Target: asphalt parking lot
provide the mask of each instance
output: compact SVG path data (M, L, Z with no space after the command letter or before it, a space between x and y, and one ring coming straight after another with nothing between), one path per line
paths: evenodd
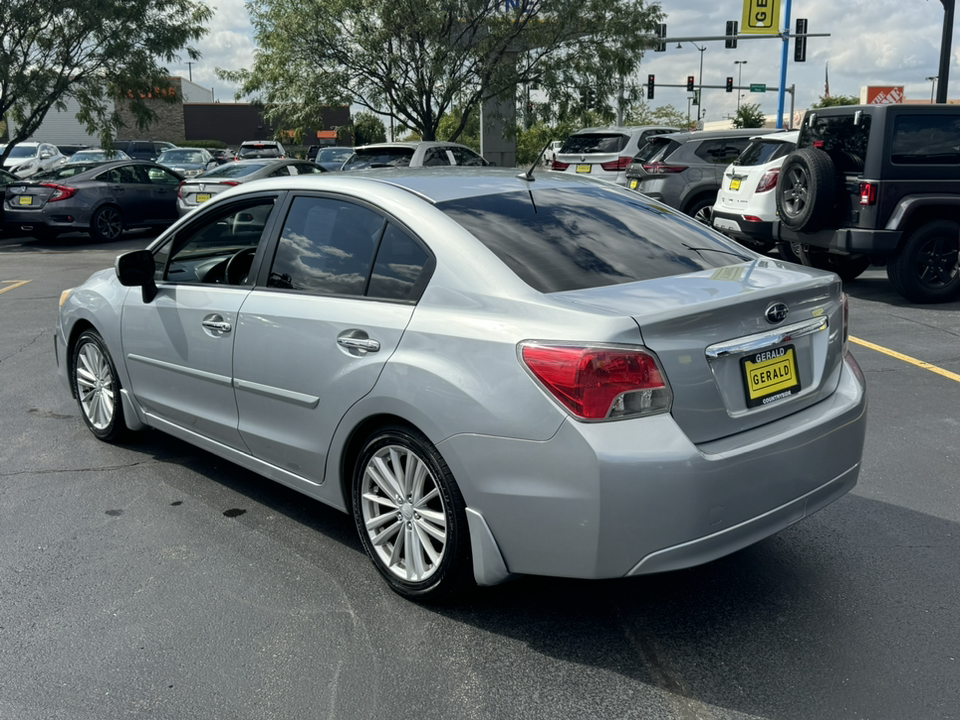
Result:
M852 349L868 380L870 403L867 442L859 485L833 506L749 549L697 569L597 583L528 577L481 591L453 606L429 609L402 600L387 589L364 554L349 517L156 431L126 446L96 442L80 420L76 405L56 378L52 338L59 292L111 263L118 252L145 246L147 235L132 235L113 245L93 245L84 235L47 242L0 238L0 683L0 718L94 720L105 718L459 718L894 719L960 718L960 450L960 304L910 306L889 287L883 268L874 268L849 285Z

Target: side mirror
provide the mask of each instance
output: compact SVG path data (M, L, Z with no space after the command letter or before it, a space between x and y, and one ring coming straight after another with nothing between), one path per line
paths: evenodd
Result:
M496 167L497 165L498 164L494 161L488 161L488 166L492 166Z
M52 157L52 153L48 152L42 152L40 156L41 159L48 159Z
M152 253L147 250L138 250L123 254L117 257L115 264L115 272L121 284L126 287L140 286L142 290L142 298L144 303L150 303L157 294L157 288L154 277L155 273L155 262Z

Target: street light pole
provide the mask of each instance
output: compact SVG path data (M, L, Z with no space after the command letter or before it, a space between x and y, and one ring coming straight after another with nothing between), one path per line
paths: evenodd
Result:
M740 88L742 85L742 65L747 63L749 61L743 60L736 60L734 64L738 66L738 73L737 106L737 110L739 113L740 106L741 92Z
M925 79L932 82L931 91L931 104L934 104L935 100L935 94L936 84L939 76L930 76Z
M695 42L691 42L700 53L700 70L698 76L698 88L697 92L698 104L698 127L701 119L701 115L703 108L702 83L703 61L703 54L706 49L706 46L698 46Z

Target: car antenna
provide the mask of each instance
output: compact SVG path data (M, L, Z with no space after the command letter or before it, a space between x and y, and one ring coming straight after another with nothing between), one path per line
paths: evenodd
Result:
M532 183L535 179L533 176L533 171L544 155L551 143L548 141L541 152L535 160L527 172L518 174L517 177L525 180Z

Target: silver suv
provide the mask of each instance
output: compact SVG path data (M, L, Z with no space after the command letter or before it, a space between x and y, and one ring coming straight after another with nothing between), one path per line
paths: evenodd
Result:
M586 128L575 133L566 140L554 158L552 165L553 171L585 174L597 178L612 181L626 186L626 170L641 147L653 136L677 132L677 128L654 126L628 126L626 127L602 127Z

